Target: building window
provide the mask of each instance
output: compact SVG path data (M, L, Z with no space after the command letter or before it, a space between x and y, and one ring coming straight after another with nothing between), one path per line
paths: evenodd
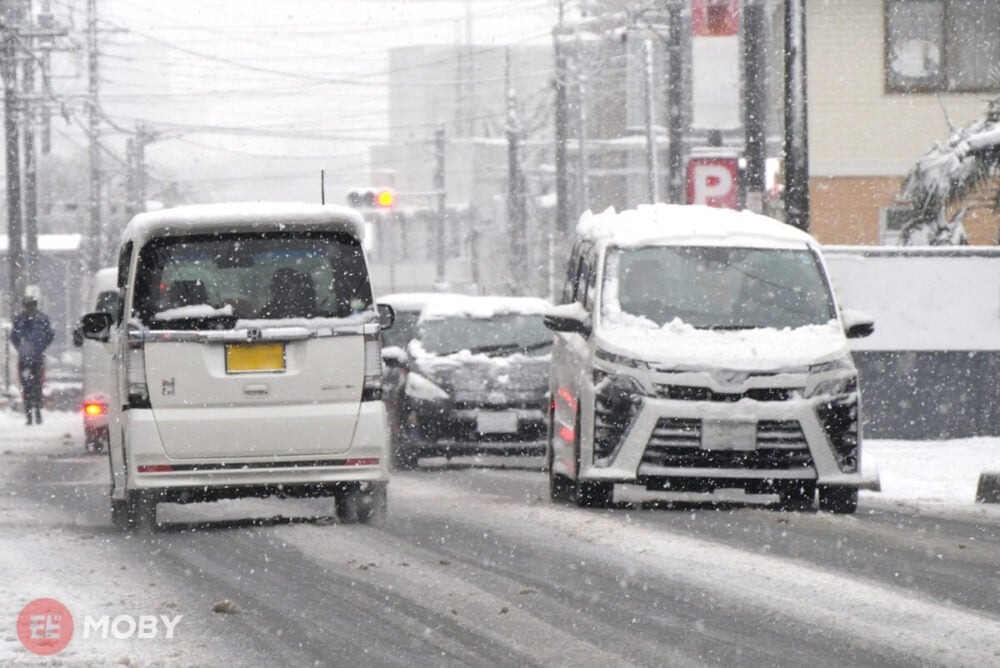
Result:
M984 91L1000 89L1000 3L995 0L886 0L886 89L890 92Z

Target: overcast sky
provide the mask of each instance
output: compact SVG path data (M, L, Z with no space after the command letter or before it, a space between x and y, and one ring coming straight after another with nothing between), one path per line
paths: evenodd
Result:
M366 146L386 137L387 48L418 44L452 44L466 39L467 10L474 44L546 43L557 16L557 0L454 1L314 0L279 2L272 0L176 0L170 3L150 3L143 0L98 0L101 32L102 105L110 120L124 129L146 120L169 138L150 145L146 153L155 177L195 180L205 185L214 199L317 199L319 169L326 169L333 189L367 177ZM52 0L56 13L71 11L76 30L83 29L85 0ZM79 54L73 67L81 73L79 81L56 82L56 88L84 87L85 59ZM123 146L123 135L112 132L105 138L109 147Z

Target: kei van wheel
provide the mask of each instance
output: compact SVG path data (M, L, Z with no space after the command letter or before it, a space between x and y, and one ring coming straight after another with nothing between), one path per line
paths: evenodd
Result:
M125 500L111 500L111 506L112 524L123 532L151 533L157 529L156 510L156 499L148 494L136 491L128 492Z
M819 510L826 512L830 512L836 514L852 514L856 512L858 501L858 489L853 487L833 486L819 486Z
M350 485L340 489L335 493L336 515L340 522L346 524L381 524L387 516L387 484L383 482L370 482Z

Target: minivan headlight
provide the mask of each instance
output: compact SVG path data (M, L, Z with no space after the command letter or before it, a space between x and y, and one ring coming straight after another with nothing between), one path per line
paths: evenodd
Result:
M827 395L843 395L858 391L858 377L856 368L850 356L846 355L830 361L809 366L809 376L805 390L804 396L808 398Z
M407 396L415 399L431 401L448 399L449 395L445 391L432 381L421 374L410 371L407 375L405 387L405 391Z

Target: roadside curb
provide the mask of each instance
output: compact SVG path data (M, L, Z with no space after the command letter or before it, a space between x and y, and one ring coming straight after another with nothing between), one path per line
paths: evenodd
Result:
M1000 503L1000 471L984 472L980 475L975 499L976 503Z

